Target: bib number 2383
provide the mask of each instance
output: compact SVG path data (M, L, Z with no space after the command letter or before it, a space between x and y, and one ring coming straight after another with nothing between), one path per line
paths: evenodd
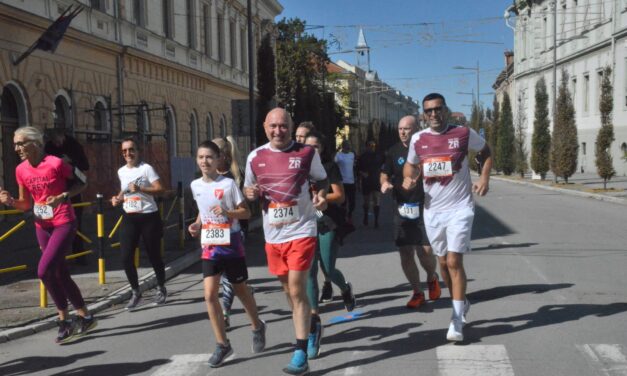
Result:
M226 246L230 245L230 224L224 224L206 223L202 225L201 236L201 244L204 246Z
M423 174L425 178L442 177L447 177L453 175L451 157L439 157L437 158L432 158L426 159L423 163Z
M296 201L292 201L290 202L272 202L269 204L268 211L269 224L273 226L281 226L298 221L299 215L299 210Z

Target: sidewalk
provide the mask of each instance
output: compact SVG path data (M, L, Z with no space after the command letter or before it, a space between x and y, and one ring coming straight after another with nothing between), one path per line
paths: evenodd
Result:
M548 173L545 180L534 180L529 173L523 179L518 175L504 176L506 175L492 175L491 179L503 181L535 187L547 190L557 191L566 194L622 204L627 204L627 177L623 176L613 177L607 184L607 189L603 190L603 179L592 173L577 173L568 179L567 185L561 178L558 183L554 183L554 176L550 173Z
M56 310L49 294L47 308L39 308L39 279L28 279L0 285L0 343L19 338L55 327ZM124 305L130 297L131 292L124 273L119 264L119 257L114 257L107 261L106 285L99 285L96 263L92 261L89 266L79 266L70 264L73 279L78 285L89 308L93 313L97 313L112 306ZM179 249L171 243L166 249L165 255L166 269L166 277L168 280L200 260L200 250L195 239L186 241L184 250ZM139 271L140 289L144 291L150 290L156 286L156 279L144 252L142 251ZM262 226L260 219L252 220L249 226L249 231L254 231ZM151 299L153 292L149 291L145 295L147 301Z

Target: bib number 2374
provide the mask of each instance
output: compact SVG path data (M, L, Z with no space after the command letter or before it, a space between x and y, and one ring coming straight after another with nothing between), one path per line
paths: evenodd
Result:
M269 224L273 226L282 226L287 224L292 223L297 221L299 216L299 210L296 201L292 201L290 202L285 202L281 203L277 202L271 202L269 205L268 212Z

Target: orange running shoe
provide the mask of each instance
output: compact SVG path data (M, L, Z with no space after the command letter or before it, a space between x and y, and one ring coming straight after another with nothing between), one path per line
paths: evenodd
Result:
M431 300L437 300L441 295L441 289L439 283L439 277L437 273L434 274L434 278L433 280L428 282L429 298Z
M421 292L415 292L412 296L410 300L406 303L407 308L412 309L416 309L420 307L421 305L425 303L425 297L423 293Z

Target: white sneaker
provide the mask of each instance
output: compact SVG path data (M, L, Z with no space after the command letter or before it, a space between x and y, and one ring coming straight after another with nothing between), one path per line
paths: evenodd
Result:
M462 322L464 325L468 322L466 317L470 309L470 303L468 299L466 297L464 304L464 308L462 316Z
M447 334L447 340L449 341L458 342L463 341L464 337L462 332L463 324L461 320L455 320L455 319L451 321Z

